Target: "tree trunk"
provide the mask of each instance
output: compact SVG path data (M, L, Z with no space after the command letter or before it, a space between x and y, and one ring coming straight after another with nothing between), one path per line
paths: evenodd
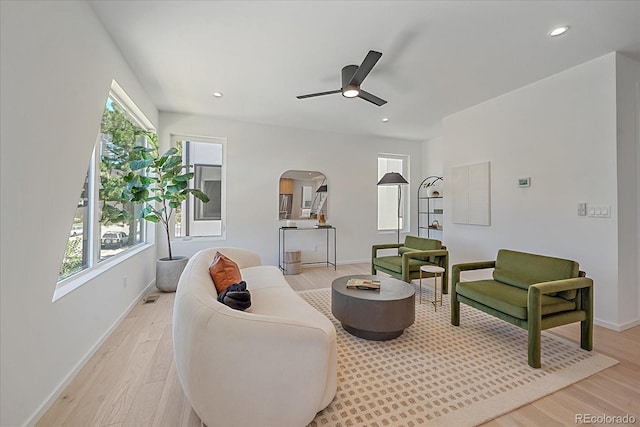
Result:
M172 253L171 242L169 230L169 226L168 222L167 222L162 225L164 226L167 239L168 248L169 260L173 260Z

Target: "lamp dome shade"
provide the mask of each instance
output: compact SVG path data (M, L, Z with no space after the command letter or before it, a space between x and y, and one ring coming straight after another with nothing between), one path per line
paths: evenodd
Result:
M378 185L391 185L408 184L408 181L400 174L396 172L388 172L383 176L377 184Z

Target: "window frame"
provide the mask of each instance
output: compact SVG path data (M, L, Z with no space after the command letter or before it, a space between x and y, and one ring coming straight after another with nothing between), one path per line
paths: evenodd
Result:
M57 281L52 301L54 302L98 276L139 253L155 246L155 227L148 226L147 222L141 219L144 237L143 241L135 243L119 253L105 259L100 259L101 253L101 239L100 212L99 203L101 202L99 193L100 187L100 163L101 133L98 132L87 170L88 192L85 196L88 200L86 218L87 224L85 228L88 234L87 257L87 267ZM146 131L156 132L155 127L114 79L105 102L111 98L121 109L127 113L132 122Z
M400 232L408 233L410 230L410 199L409 195L410 191L409 185L405 185L405 187L401 192L401 223ZM379 165L380 159L389 159L402 161L402 170L393 172L398 172L409 181L410 167L410 156L405 154L378 153L376 160L376 166L378 175L380 175ZM392 228L380 228L380 220L379 216L381 208L380 187L377 192L377 210L376 227L379 234L397 233L398 230L397 225ZM397 218L397 193L396 193L394 206L393 208ZM387 186L393 188L397 191L397 186ZM380 180L384 174L377 179Z
M221 181L221 230L219 235L195 235L185 234L177 235L176 230L175 215L171 221L172 241L190 241L196 239L202 241L215 241L226 240L227 208L226 198L227 194L227 139L222 137L192 135L182 133L178 134L171 134L170 142L172 147L177 147L179 142L208 143L219 144L221 147ZM189 210L194 209L194 197L190 194L188 200L182 204L181 211L181 232L185 222L185 214ZM212 165L190 158L189 153L183 152L183 157L185 163L193 166L198 165ZM190 180L190 187L193 188L193 180ZM188 203L190 207L187 211L185 207ZM181 147L185 151L185 144ZM195 172L195 168L190 171Z

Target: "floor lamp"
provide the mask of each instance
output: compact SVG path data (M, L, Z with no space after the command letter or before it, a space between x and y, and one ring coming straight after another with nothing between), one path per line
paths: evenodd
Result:
M398 202L397 225L397 233L398 245L400 242L400 217L401 195L401 184L408 184L408 181L400 174L396 172L388 172L383 176L377 184L378 186L383 185L387 186L390 185L398 185Z

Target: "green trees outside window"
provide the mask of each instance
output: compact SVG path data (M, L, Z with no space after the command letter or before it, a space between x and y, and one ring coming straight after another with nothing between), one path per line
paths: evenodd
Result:
M136 147L145 147L149 146L148 135L156 135L138 125L136 120L112 94L107 101L102 118L100 132L88 170L86 179L80 197L58 279L60 281L99 262L117 255L135 245L145 241L145 228L141 213L142 207L124 198L123 193L127 185L125 179L132 171L130 163L136 155Z

